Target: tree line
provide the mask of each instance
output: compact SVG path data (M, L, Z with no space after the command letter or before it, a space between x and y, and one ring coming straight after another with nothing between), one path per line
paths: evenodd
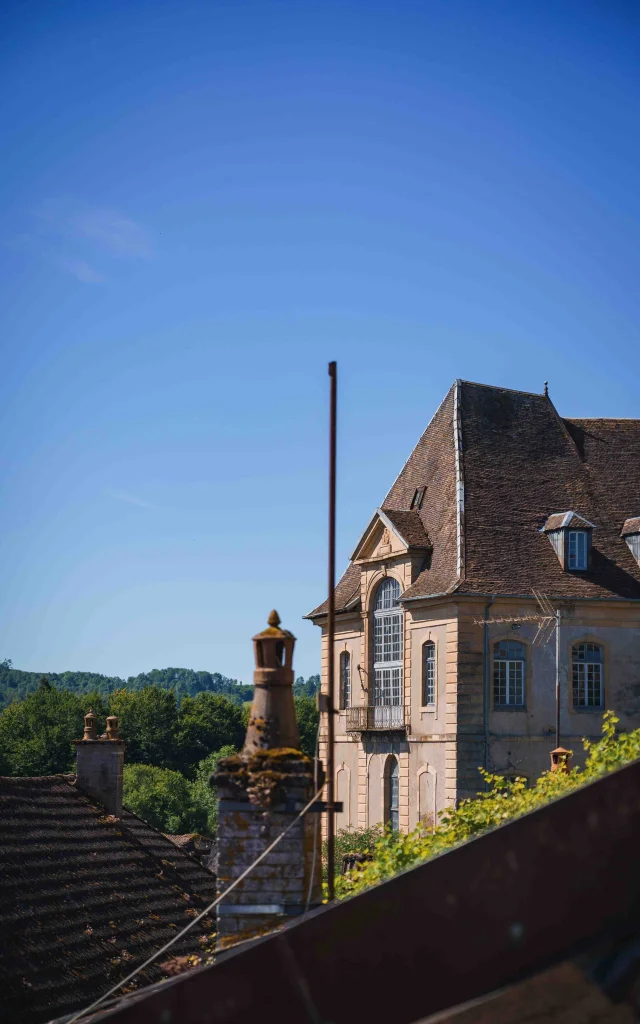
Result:
M66 671L62 673L29 672L14 668L11 659L0 660L0 708L6 707L14 700L23 699L38 688L39 682L44 675L53 686L81 695L99 693L106 696L118 690L138 691L149 685L173 691L179 701L185 696L192 696L202 691L224 694L235 703L240 704L251 699L253 688L221 673L179 668L157 669L126 678L81 671ZM312 675L309 680L298 679L297 684L307 685L320 678Z
M240 749L244 739L250 704L231 695L203 689L190 696L153 683L138 688L96 689L80 693L53 685L48 677L41 677L36 688L20 700L14 700L0 714L0 775L35 776L74 772L74 739L82 739L85 713L92 707L103 730L107 714L119 717L121 739L125 739L125 805L163 832L200 832L210 835L215 828L216 806L207 780L220 757ZM318 717L314 693L319 678L297 679L293 693L299 727L301 749L311 757L315 753Z

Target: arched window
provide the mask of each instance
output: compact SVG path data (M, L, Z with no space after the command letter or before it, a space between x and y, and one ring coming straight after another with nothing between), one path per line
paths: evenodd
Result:
M385 822L395 831L399 831L399 765L396 756L389 756L386 761L384 773L384 814Z
M340 709L345 709L351 707L351 658L348 651L343 651L340 655L340 662L339 666L340 676Z
M494 646L494 707L524 707L525 701L525 682L526 648L522 642L511 640L500 640Z
M436 655L435 644L431 641L426 641L422 647L422 706L435 705L436 699Z
M603 668L603 649L599 645L589 642L583 642L574 645L572 649L572 664L573 706L577 708L594 708L601 709L604 705Z
M402 701L402 610L399 603L400 593L400 585L393 577L386 577L378 588L375 598L373 616L374 656L373 660L374 680L374 706L379 707L400 706ZM381 719L380 725L395 725L393 721L383 723Z

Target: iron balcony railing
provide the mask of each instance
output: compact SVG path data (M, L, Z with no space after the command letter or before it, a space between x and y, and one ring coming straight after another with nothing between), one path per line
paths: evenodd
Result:
M347 719L346 726L347 732L355 732L393 730L404 729L406 725L405 720L405 708L401 705L382 705L378 706L364 706L347 708Z

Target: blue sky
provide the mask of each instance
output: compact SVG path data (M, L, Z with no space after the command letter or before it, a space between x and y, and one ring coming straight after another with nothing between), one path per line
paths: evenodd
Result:
M0 436L0 655L29 670L87 669L123 676L171 664L251 679L251 638L274 605L297 637L296 671L307 676L319 667L319 632L300 617L325 597L327 361L339 360L340 400L338 561L341 566L455 377L541 392L544 379L561 414L640 417L639 330L640 13L636 4L616 2L385 2L342 0L21 3L8 1L0 13L3 163L0 172L2 398Z

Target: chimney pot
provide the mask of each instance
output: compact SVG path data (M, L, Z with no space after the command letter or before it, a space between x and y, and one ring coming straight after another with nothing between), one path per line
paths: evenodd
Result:
M97 717L91 708L84 717L84 733L83 740L97 740L97 729L96 725L97 721Z
M109 740L117 740L118 738L119 721L117 716L108 716L106 720L107 727L106 730L106 735Z

